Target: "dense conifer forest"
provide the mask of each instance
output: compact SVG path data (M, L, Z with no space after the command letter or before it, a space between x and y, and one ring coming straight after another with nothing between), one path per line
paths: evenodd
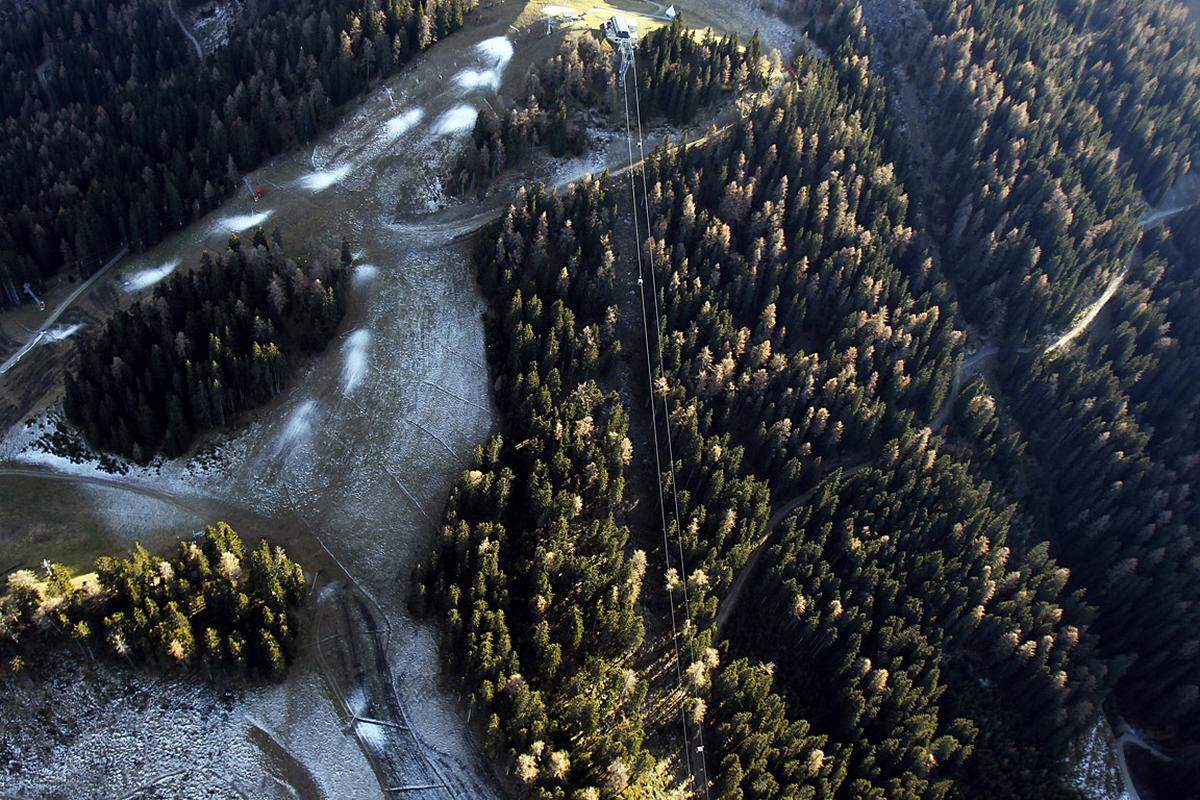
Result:
M305 598L306 582L301 567L289 559L281 547L271 548L265 540L249 550L238 533L224 523L218 523L197 536L180 542L173 558L153 556L139 545L126 557L102 557L95 562L94 573L75 580L60 565L48 565L42 575L25 570L12 573L0 598L0 672L16 673L38 665L51 654L50 643L66 643L88 653L175 669L201 666L211 675L218 672L281 678L297 651L300 621L297 610Z
M982 2L924 2L935 34L924 63L934 107L944 115L932 128L944 151L941 239L952 281L967 297L978 295L980 274L992 270L1001 279L984 287L987 303L967 302L963 308L976 327L1027 344L1007 348L1000 361L998 383L989 390L977 385L969 399L981 431L990 430L988 476L1023 494L1033 525L1048 533L1052 554L1070 570L1070 589L1083 592L1096 612L1092 628L1123 713L1183 745L1193 740L1200 689L1192 677L1197 661L1197 543L1195 403L1195 351L1194 210L1169 221L1170 230L1142 232L1135 219L1193 164L1196 148L1196 80L1200 53L1179 7L1169 3L1029 3L1018 5ZM1116 291L1076 344L1046 350L1044 332L1056 306L1076 312L1101 294L1100 278ZM1048 210L1056 197L1069 198L1062 227L1035 215L1039 202L1024 190L1037 185L1050 188ZM1024 270L1012 270L1010 245L1035 256ZM979 119L997 155L987 157ZM1071 318L1059 313L1050 330L1061 330Z
M142 463L158 453L173 458L187 451L196 436L230 421L240 412L261 405L285 388L291 361L324 348L343 317L350 252L345 242L340 253L319 253L299 261L286 257L277 231L269 241L260 228L248 243L233 235L224 254L203 253L197 269L177 271L147 297L112 315L99 336L80 339L78 365L65 378L64 415L82 432L92 446Z
M1069 589L1082 592L1096 611L1092 627L1121 711L1176 747L1193 744L1199 688L1192 677L1197 663L1197 543L1195 403L1195 311L1195 210L1143 233L1129 221L1145 207L1137 192L1153 203L1193 162L1197 45L1175 4L1031 3L1016 6L981 3L924 3L937 36L928 51L942 67L928 75L936 97L955 85L975 107L995 111L1024 97L1050 103L1037 114L1038 138L1058 138L1045 163L1048 174L1072 174L1050 166L1058 153L1069 151L1085 192L1069 205L1086 252L1109 257L1114 251L1097 237L1121 229L1117 244L1125 259L1106 273L1112 297L1075 343L1046 350L1044 343L1006 349L993 387L974 386L970 410L989 440L989 474L1023 495L1031 524L1048 533L1052 554L1070 570ZM944 247L952 253L980 217L950 201L944 205ZM1101 294L1096 283L1050 278L1042 295L1058 294L1078 308ZM977 267L1003 254L990 246L947 270L956 285L971 288ZM1091 127L1094 146L1112 168L1078 170L1080 134ZM1044 259L1047 251L1032 240L1048 228L1040 223L1013 229L1011 237ZM1117 204L1094 203L1098 215L1081 227L1077 216L1088 196L1133 198ZM1012 307L1023 306L1031 295L1016 287L995 293ZM950 169L942 186L966 185L970 173ZM987 308L964 305L978 327L986 326ZM943 122L937 127L963 137L962 123ZM1019 219L1021 202L1009 196L1013 211L1003 224ZM1008 139L1014 134L1012 123L992 117ZM976 229L962 241L978 240L987 229ZM1024 149L1024 168L1033 166L1032 151ZM1007 458L990 449L1002 443Z
M651 350L663 357L652 396L668 413L674 460L661 478L667 559L618 493L595 505L581 492L577 515L613 520L609 597L645 620L608 662L643 692L607 733L677 738L681 714L695 746L703 736L707 774L719 798L1077 798L1066 777L1068 748L1096 723L1107 701L1176 744L1191 743L1196 711L1195 562L1196 403L1188 371L1195 359L1195 211L1141 236L1142 194L1157 196L1191 164L1187 86L1179 137L1168 134L1175 109L1137 76L1169 59L1171 81L1193 69L1195 50L1163 21L1179 19L1154 2L1132 22L1105 22L1108 10L928 3L936 36L913 66L930 98L934 185L914 173L885 79L871 72L872 37L854 7L816 3L828 63L802 57L791 80L729 130L697 148L663 150L647 163L648 255L656 271ZM512 377L565 362L571 375L600 332L620 327L605 304L630 278L632 253L605 247L588 268L558 243L559 205L578 203L580 188L535 224L542 194L528 194L484 240L476 261L492 307L491 351L506 429L455 488L432 559L418 574L418 604L441 613L475 703L494 711L496 681L517 671L532 686L528 663L556 665L537 674L538 724L493 717L490 742L537 796L618 797L599 732L577 729L562 653L592 652L569 632L590 624L597 588L552 591L561 544L546 532L547 514L522 519L483 488L504 485L504 497L542 469L566 490L608 473L609 447L582 459L524 453L572 438L577 425L554 414L591 412L574 380L520 380L541 393L546 435L530 437L529 405L513 410ZM526 287L543 302L545 292L591 324L574 344L530 320ZM678 673L646 669L646 653L662 653L664 590L686 614ZM1117 288L1110 302L1071 347L1046 348L1112 280ZM970 339L995 340L980 376L961 381ZM909 220L908 179L923 187L928 218ZM603 348L584 359L590 379L613 380ZM1115 41L1155 28L1113 66ZM501 641L507 672L479 669ZM540 628L544 614L567 621L565 634ZM622 755L620 776L652 764ZM633 592L622 552L645 578ZM547 482L537 508L551 506L557 485ZM547 768L556 746L571 769ZM609 445L629 446L624 423ZM635 400L624 414L648 414Z
M23 302L19 289L26 280L40 288L42 280L63 270L86 276L124 242L136 250L147 248L215 207L237 187L243 174L294 144L308 142L334 122L342 105L462 24L473 0L302 0L298 3L263 0L248 5L231 27L228 42L196 64L195 54L172 18L167 4L142 0L71 0L12 4L0 33L4 82L0 123L0 171L8 177L0 191L0 306Z

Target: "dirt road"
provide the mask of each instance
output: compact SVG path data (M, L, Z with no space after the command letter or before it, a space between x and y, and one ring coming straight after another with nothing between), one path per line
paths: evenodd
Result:
M772 514L752 554L735 579L729 590L721 601L715 623L718 640L735 610L748 582L757 574L758 565L767 544L780 524L801 506L808 502L832 475L832 471L823 476L813 487L783 503ZM847 480L869 466L870 462L859 462L841 470L841 480Z
M168 5L171 13L185 37L190 41L195 50L198 60L203 61L204 57L203 51L199 42L190 30L185 24L178 13L173 0L169 0Z

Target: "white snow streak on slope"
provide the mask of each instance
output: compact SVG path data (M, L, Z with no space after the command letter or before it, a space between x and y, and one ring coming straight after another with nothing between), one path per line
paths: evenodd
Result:
M68 325L59 325L46 330L44 334L44 341L56 342L64 340L70 337L82 328L82 324L77 324Z
M378 752L382 751L387 742L387 734L383 727L375 723L359 720L355 726L360 737L371 746L374 752Z
M342 181L350 171L350 165L346 164L334 169L314 172L301 178L298 182L305 188L314 192L318 192Z
M357 685L352 689L350 694L346 699L346 703L349 711L352 715L357 716L363 713L366 707L366 703L364 690L361 685Z
M385 128L386 137L390 140L398 138L412 129L424 118L425 113L423 109L415 108L402 113L387 121Z
M480 42L474 48L487 66L483 69L465 69L454 75L454 80L464 92L476 89L489 89L496 92L499 88L503 72L514 53L514 47L506 36L498 36Z
M377 277L379 272L378 267L372 264L362 264L354 268L352 275L352 280L357 287L371 282Z
M276 443L276 453L280 453L288 446L297 442L303 438L307 437L311 429L310 421L316 404L314 400L308 399L301 403L291 414Z
M264 222L274 213L273 210L266 210L261 212L251 214L230 216L217 221L217 225L231 232L237 233L260 225Z
M463 104L452 108L440 116L434 124L433 131L436 135L451 135L469 130L474 126L479 111L472 106Z
M485 88L495 91L500 87L501 75L499 69L478 70L470 69L464 69L454 76L455 81L463 91L469 91L474 89Z
M343 394L351 394L358 387L366 371L367 363L367 352L371 339L370 331L362 328L352 333L348 338L343 348L345 357L342 373Z
M475 45L475 50L485 57L491 59L493 66L502 67L513 57L514 48L510 40L505 36L497 36L485 40Z
M122 285L127 293L135 293L151 286L162 280L173 272L181 262L181 257L175 257L155 267L139 271L130 276Z

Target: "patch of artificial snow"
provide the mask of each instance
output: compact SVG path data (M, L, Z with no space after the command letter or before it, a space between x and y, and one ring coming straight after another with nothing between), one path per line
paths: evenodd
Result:
M512 58L514 54L514 48L507 36L495 36L476 44L474 49L486 59L490 60L493 66L501 67L507 64Z
M420 108L414 108L400 114L387 121L385 128L385 135L390 140L398 138L414 128L424 118L425 112Z
M1070 765L1069 780L1087 800L1129 800L1129 795L1124 789L1116 752L1117 746L1110 728L1104 719L1099 719L1093 728L1072 744L1068 761Z
M437 135L451 135L468 131L474 126L478 113L477 109L470 105L462 104L452 108L440 116L434 124L432 130Z
M62 456L29 446L32 441L31 437L21 435L24 431L18 432L14 429L14 433L5 442L5 449L7 457L22 464L45 467L48 471L86 478L103 477L121 481L120 476L111 476L100 469L98 461L92 460L76 462Z
M283 450L307 437L311 430L311 420L316 404L315 400L309 399L301 403L293 410L277 440L275 448L276 455L283 452Z
M221 228L234 233L241 232L259 226L264 222L274 213L273 208L256 213L226 217L217 221L217 225Z
M299 179L299 183L309 191L318 192L342 181L349 174L350 165L346 164L336 168L314 172Z
M221 690L190 677L139 672L99 661L84 668L81 658L58 657L35 678L9 682L0 703L0 750L6 757L0 772L0 797L75 797L80 798L233 796L247 789L255 796L262 796L258 785L266 771L260 754L243 733L242 711L246 695L270 690L233 688Z
M497 36L482 41L474 48L486 66L482 69L465 69L457 73L453 79L462 91L470 91L478 89L488 89L494 91L499 89L504 69L512 58L514 53L514 48L510 40L504 36Z
M362 264L354 268L352 275L352 280L356 286L361 286L371 282L378 276L379 271L378 267L372 264Z
M464 91L469 91L477 89L489 89L496 92L499 88L501 80L501 70L497 68L483 70L465 69L454 75L454 82Z
M191 26L196 37L200 40L205 53L211 52L227 42L229 30L240 7L241 2L219 2L209 9L202 8L188 14L188 16L195 16Z
M373 752L378 752L382 751L387 743L387 733L384 727L380 724L363 720L358 720L355 724L356 730L358 734L364 742L370 746Z
M171 274L181 263L181 257L174 257L155 267L141 270L130 275L123 283L123 287L127 293L135 293L145 289L159 282Z
M346 699L346 703L350 714L356 716L362 714L366 707L365 691L362 685L360 684L354 687Z
M343 394L351 394L360 384L367 367L367 353L371 338L370 330L360 329L353 332L348 338L343 348L344 354L344 361L342 373Z
M77 323L70 325L61 325L55 326L44 331L43 335L45 341L53 342L62 341L72 336L84 326L81 324Z

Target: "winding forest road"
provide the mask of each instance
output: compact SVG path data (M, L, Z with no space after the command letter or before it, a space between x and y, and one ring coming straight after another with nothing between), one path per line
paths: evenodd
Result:
M97 475L75 475L32 466L26 467L6 465L0 468L0 477L31 478L52 481L74 485L80 485L125 491L155 500L193 514L202 515L208 513L206 509L185 500L172 493L134 484L114 478L107 478Z
M715 623L718 638L735 610L749 580L756 572L765 547L778 525L799 507L810 500L815 494L837 470L833 470L823 476L814 486L789 500L775 510L768 522L752 554L738 574L725 597L721 601ZM863 461L842 469L841 475L843 479L851 477L870 465L871 461Z
M1143 228L1151 228L1171 217L1175 215L1194 208L1197 205L1193 203L1171 208L1149 212L1142 217L1140 221Z
M1114 747L1118 767L1128 800L1142 800L1128 765L1126 754L1126 746L1136 746L1145 750L1157 759L1168 762L1175 760L1165 754L1129 725L1118 713L1116 722L1117 728L1125 728L1115 739Z
M169 0L168 6L174 18L183 34L189 39L195 49L197 57L200 61L203 61L204 55L201 45L193 34L184 23L178 13L173 0Z
M1044 354L1050 354L1064 348L1083 333L1088 328L1111 298L1118 290L1122 284L1136 255L1131 253L1129 260L1123 268L1112 276L1099 298L1087 308L1076 323L1051 342L1044 350Z
M740 571L719 606L715 622L718 637L732 615L751 577L756 574L759 562L767 544L780 524L798 508L809 501L831 476L840 468L843 481L851 477L873 464L873 459L860 461L844 467L838 466L829 470L810 488L784 502L775 509L767 523L750 557ZM961 387L982 369L987 360L1000 352L999 348L988 345L963 360L956 371L949 391L941 406L932 419L929 426L935 433L944 427L948 420Z

